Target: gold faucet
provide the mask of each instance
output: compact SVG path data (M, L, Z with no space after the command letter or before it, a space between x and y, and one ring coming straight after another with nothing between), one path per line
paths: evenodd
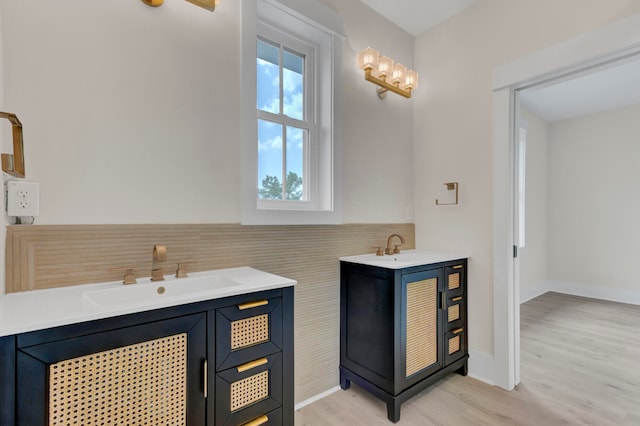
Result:
M153 251L153 255L151 275L151 281L160 281L164 280L164 273L160 265L161 262L165 262L167 260L167 256L166 247L163 245L154 245Z
M387 244L387 246L385 250L385 254L389 255L394 254L399 254L400 252L399 246L405 244L405 238L398 234L393 234L388 237ZM393 237L397 237L401 240L399 245L395 245L394 249L391 248L391 242L393 238Z

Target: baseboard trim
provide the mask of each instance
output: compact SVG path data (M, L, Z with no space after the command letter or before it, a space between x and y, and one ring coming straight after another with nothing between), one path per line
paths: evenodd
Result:
M549 287L550 291L567 294L591 298L610 301L636 305L640 305L640 291L635 291L631 290L596 286L572 282L558 281L549 281Z
M468 375L473 378L494 386L495 382L489 378L494 376L494 369L495 357L492 356L485 353L473 350L469 350L469 358L468 363L469 371Z
M521 303L525 302L541 295L549 291L566 294L609 301L636 305L640 305L640 291L596 286L573 282L551 280L539 283L535 288L524 291L521 290Z
M326 391L323 392L303 401L302 401L295 405L294 410L298 410L323 398L330 395L335 392L341 390L340 386L335 386Z
M520 290L520 302L521 304L533 299L544 294L550 290L548 281L541 281L525 289L521 287Z

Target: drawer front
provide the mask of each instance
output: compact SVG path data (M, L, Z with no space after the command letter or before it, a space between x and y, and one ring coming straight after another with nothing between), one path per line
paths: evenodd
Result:
M445 363L447 365L463 357L467 352L467 332L465 328L460 327L445 333L444 341Z
M446 294L447 292L448 297L452 297L462 295L465 293L466 281L466 269L464 264L460 263L455 265L446 267L445 270L445 283L444 283Z
M246 303L223 308L216 310L216 371L221 371L265 356L282 350L282 298L252 300Z
M450 297L446 297L444 301L445 305L444 320L444 331L450 331L457 328L463 327L466 323L466 301L464 296L460 295L458 296Z
M278 353L220 372L216 376L216 425L228 425L237 426L245 424L281 407L282 403L282 355Z

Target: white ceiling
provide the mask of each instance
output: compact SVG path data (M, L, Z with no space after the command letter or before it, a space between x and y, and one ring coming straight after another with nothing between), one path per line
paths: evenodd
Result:
M640 56L623 62L611 65L568 79L555 83L535 88L526 89L521 92L521 104L547 122L553 122L640 103Z
M395 0L391 1L387 0L360 0L365 4L414 36L418 35L476 2L478 0Z

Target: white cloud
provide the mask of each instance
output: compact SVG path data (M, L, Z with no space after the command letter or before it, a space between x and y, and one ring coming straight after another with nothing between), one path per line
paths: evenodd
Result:
M279 99L275 98L271 99L271 100L269 104L263 105L260 109L271 113L278 114L280 106Z
M258 142L258 147L259 151L280 150L282 149L283 140L281 135L276 136L276 137L262 141L260 139Z

